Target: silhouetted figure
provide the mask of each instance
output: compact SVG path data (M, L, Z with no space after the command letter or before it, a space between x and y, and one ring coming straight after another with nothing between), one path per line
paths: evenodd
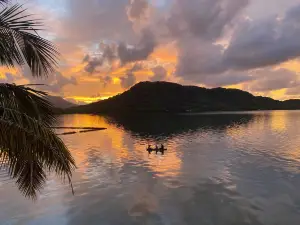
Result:
M149 144L147 150L150 155L153 150L151 147L151 144L150 146Z
M156 145L155 149L156 153L157 154L159 150L158 146Z
M156 149L156 153L159 152L161 152L163 156L164 154L164 152L168 149L165 148L163 144L162 143L160 147L157 151L157 147Z

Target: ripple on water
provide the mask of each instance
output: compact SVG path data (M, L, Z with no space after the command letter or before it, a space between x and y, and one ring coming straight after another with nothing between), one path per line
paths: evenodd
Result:
M4 172L0 170L0 223L13 224L92 224L129 224L179 224L223 224L259 224L298 225L300 220L300 175L299 171L300 151L300 134L298 130L300 123L300 112L259 112L254 113L244 112L244 113L184 116L140 116L121 118L109 118L101 116L83 115L69 115L60 118L60 123L65 126L98 126L109 128L104 131L72 135L63 137L76 161L78 168L74 173L72 179L75 192L74 197L67 183L63 183L53 175L51 175L37 202L32 203L22 197ZM163 154L148 154L145 150L148 144L154 145L163 143L169 149Z

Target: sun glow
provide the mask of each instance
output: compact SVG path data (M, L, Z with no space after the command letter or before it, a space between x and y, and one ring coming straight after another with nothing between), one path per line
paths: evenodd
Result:
M121 82L121 80L119 78L115 77L111 80L113 80L113 84L120 84Z
M67 98L68 99L72 99L76 102L81 103L85 103L87 104L99 101L105 100L110 98L113 96L102 96L92 97L76 96L72 96Z

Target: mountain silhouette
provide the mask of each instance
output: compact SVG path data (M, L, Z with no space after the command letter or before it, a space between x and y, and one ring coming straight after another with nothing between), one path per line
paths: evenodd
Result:
M66 100L61 97L57 96L47 96L46 98L55 108L64 109L72 107L74 107L77 105L75 104L74 104Z
M137 112L166 112L173 113L187 112L224 111L257 110L277 110L300 109L300 100L295 100L279 101L267 97L255 96L245 91L234 89L216 88L210 89L194 86L184 86L179 84L167 82L141 82L131 88L123 93L109 99L82 106L72 107L66 110L65 113L88 113L95 114L100 113L115 114Z

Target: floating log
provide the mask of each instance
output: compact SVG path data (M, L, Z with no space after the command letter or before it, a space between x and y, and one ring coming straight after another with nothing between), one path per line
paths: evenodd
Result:
M78 132L64 132L66 133L57 134L60 135L67 135L76 134Z
M108 128L93 127L50 127L53 129L69 129L84 130L96 130L94 131L99 130L105 130Z
M92 129L88 130L82 130L78 132L80 133L87 133L88 132L99 131L99 129Z
M50 127L53 129L68 129L79 130L79 131L66 132L59 134L56 135L68 135L80 133L94 132L95 131L106 130L107 128L91 127Z

